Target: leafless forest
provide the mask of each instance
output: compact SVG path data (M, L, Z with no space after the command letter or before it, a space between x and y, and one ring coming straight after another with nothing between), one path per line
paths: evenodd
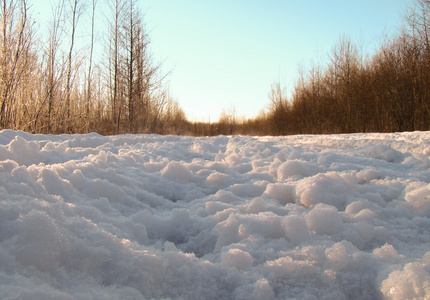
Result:
M0 129L22 130L34 133L76 133L97 132L101 134L146 133L203 135L230 134L278 135L304 133L388 132L399 131L430 130L430 0L416 0L415 5L404 12L404 25L397 35L381 41L379 49L370 57L347 37L342 36L329 55L329 63L324 65L314 64L309 70L299 70L299 78L290 96L278 81L269 89L267 109L253 119L242 119L233 111L224 112L216 124L190 122L178 104L170 96L164 80L169 74L162 74L159 62L155 62L149 50L150 39L145 27L144 17L135 0L109 0L109 10L104 16L107 29L102 38L96 36L95 27L99 0L60 0L52 10L52 18L46 29L33 18L32 0L1 0L0 65ZM80 27L85 25L88 33L84 47L77 34ZM102 49L103 56L95 59L95 48ZM48 34L38 34L42 30Z

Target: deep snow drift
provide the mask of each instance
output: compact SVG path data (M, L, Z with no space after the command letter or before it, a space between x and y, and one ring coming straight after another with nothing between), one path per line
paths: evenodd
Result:
M0 133L0 299L7 299L261 299L423 299L430 296L430 132L274 137L223 137L203 138L145 135L127 135L103 137L96 134L51 136L35 135L7 130Z

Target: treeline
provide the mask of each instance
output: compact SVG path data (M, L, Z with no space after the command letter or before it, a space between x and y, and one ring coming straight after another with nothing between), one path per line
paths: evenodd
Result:
M254 119L232 122L232 118L221 119L219 123L212 126L212 133L217 133L218 128L222 134L236 134L279 135L307 133L311 134L326 133L383 132L430 130L430 0L416 0L416 6L405 13L406 24L401 32L394 38L384 41L378 51L371 57L365 57L362 50L345 37L341 37L336 46L332 49L327 66L315 65L308 70L302 70L290 98L278 82L272 85L269 95L270 102L268 111Z
M399 36L383 45L377 54L368 60L362 57L358 48L348 38L342 38L332 52L329 65L325 68L317 65L301 75L300 79L296 85L289 101L278 84L273 85L271 93L271 103L269 117L273 134L308 133L388 132L423 130L430 130L430 49L429 45L430 23L412 23L409 31L405 31ZM413 22L418 21L415 15Z
M104 134L147 132L179 133L186 119L184 113L163 87L163 75L160 71L160 64L154 62L149 51L149 38L145 29L143 17L136 0L109 0L108 11L99 12L97 0L55 0L48 26L32 18L32 3L28 0L0 0L1 15L0 34L0 129L7 128L37 133L71 133L95 131ZM95 24L102 24L108 29L103 32L97 32Z
M137 0L108 0L108 10L100 12L97 0L58 0L53 7L49 24L40 23L32 17L31 0L0 0L0 129L8 128L36 133L82 133L94 131L103 134L134 133L187 134L202 136L224 134L277 135L309 133L391 132L396 131L430 130L430 0L416 0L416 5L406 13L404 29L395 37L384 41L377 52L370 58L346 37L341 37L330 54L327 66L316 64L308 70L301 70L296 84L290 96L278 81L270 89L268 108L255 118L246 120L237 116L234 110L223 113L217 123L189 122L177 102L173 101L164 85L166 74L162 74L160 64L154 61L149 50L149 38ZM106 31L97 32L101 21Z

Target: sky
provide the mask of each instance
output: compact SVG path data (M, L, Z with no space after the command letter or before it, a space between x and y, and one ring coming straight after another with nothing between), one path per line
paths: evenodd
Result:
M274 1L252 0L219 1L173 0L148 0L140 2L145 14L146 25L149 32L153 57L163 62L164 72L172 71L169 77L169 87L171 96L178 102L191 121L216 121L224 108L228 113L233 111L239 116L254 117L269 104L268 95L272 83L279 81L287 90L287 94L291 93L298 75L299 65L305 68L315 62L326 63L330 51L343 34L371 54L375 50L385 34L394 35L403 23L403 13L406 7L412 4L414 0L360 0L348 1L340 0Z

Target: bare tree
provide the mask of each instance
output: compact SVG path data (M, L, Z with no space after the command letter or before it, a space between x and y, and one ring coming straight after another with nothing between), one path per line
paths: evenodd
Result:
M358 50L348 37L341 37L338 44L333 49L331 58L332 70L331 72L335 99L337 107L345 107L344 111L345 113L337 118L340 121L338 125L341 132L348 132L352 131L353 123L354 103L352 83L358 71Z
M145 31L144 25L143 16L135 0L116 0L111 2L111 12L109 22L110 27L108 45L109 52L108 63L108 84L110 96L110 104L115 132L117 133L121 130L135 133L144 131L152 127L151 117L151 112L154 112L153 106L158 104L152 102L153 91L160 87L160 80L158 76L159 65L154 65L148 52L149 39Z
M272 124L272 129L275 134L285 135L287 133L289 120L289 112L290 106L287 97L285 88L282 88L279 81L272 84L268 97L270 102L269 105L269 109L271 114Z
M34 30L30 23L28 14L29 9L27 0L2 0L0 3L1 17L0 48L0 77L2 81L0 88L0 128L14 127L13 117L16 112L14 112L17 91L25 76L29 76L29 70L33 70L31 65L35 61L30 58L34 55L32 48L34 36Z
M64 11L64 1L59 1L56 6L52 6L52 19L49 25L48 32L48 38L47 47L41 47L44 52L42 56L41 71L42 76L40 80L41 85L44 87L44 91L41 96L42 98L38 106L33 122L33 129L36 133L41 131L49 133L56 132L57 120L54 118L59 116L58 115L54 116L56 102L60 88L59 84L62 77L62 67L58 65L60 64L57 59L60 48L62 33L63 33L62 23ZM40 118L42 114L44 114L42 121Z
M68 133L71 131L71 122L70 118L71 114L70 112L71 108L70 100L71 102L72 84L72 64L73 54L75 43L75 38L78 21L83 9L81 2L81 0L68 0L70 17L70 27L71 25L70 34L70 46L68 51L67 60L66 88L65 111L65 132Z
M92 97L92 77L93 57L94 47L95 25L95 13L98 0L92 0L91 13L91 23L90 46L90 51L89 60L88 65L89 63L88 71L86 97L86 131L89 132L90 130L90 105Z
M413 56L409 55L411 63L416 65L415 71L414 86L419 87L413 89L414 103L416 103L416 107L414 115L414 120L416 129L427 130L429 121L430 109L430 102L429 104L430 92L428 82L430 82L430 0L415 0L415 6L410 8L406 13L407 26L402 34L407 37L408 47L414 54Z
M137 129L135 126L135 108L136 104L135 81L135 71L136 51L137 49L136 44L138 40L137 34L139 23L139 18L138 11L136 7L136 2L133 0L129 0L128 5L127 14L127 21L125 25L125 49L126 53L125 62L126 73L128 109L128 127L129 132L136 133Z
M108 70L107 83L109 89L109 93L111 112L111 118L115 133L119 133L121 118L121 97L122 85L120 62L120 42L122 38L121 33L122 19L124 7L124 0L112 0L109 2L110 10L110 19L108 19L109 28L107 44L108 52L109 53L108 57L107 70Z

